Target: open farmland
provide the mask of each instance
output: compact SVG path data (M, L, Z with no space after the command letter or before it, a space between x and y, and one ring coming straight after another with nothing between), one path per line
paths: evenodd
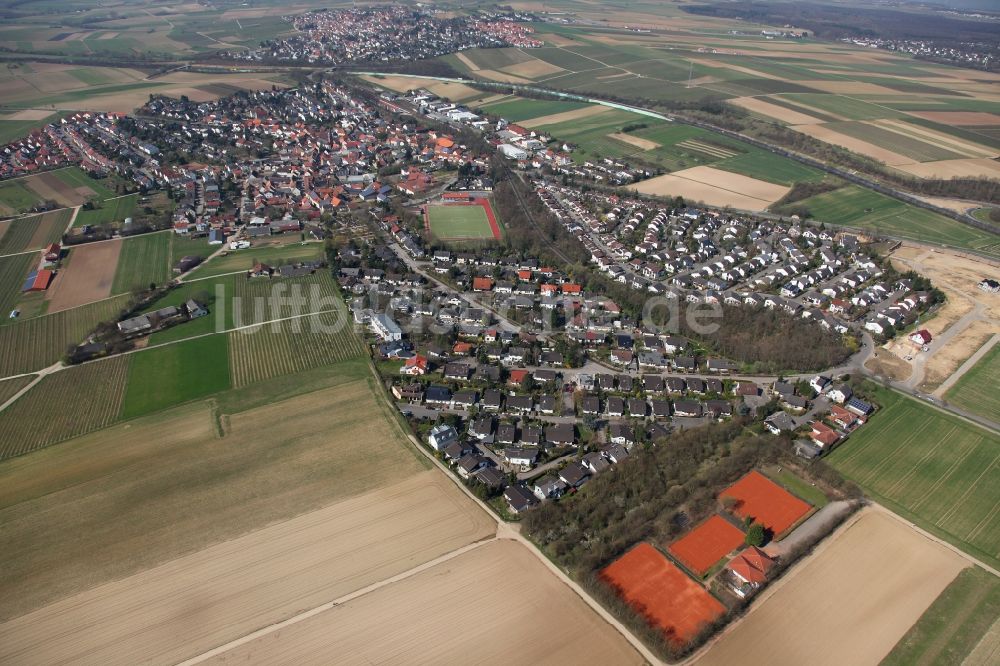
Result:
M131 361L129 368L127 388L121 411L122 418L127 419L153 412L230 388L229 356L227 336L214 334L187 341L146 349L130 355Z
M171 268L169 264L170 238L173 234L167 233L153 233L129 237L123 239L111 293L117 294L129 292L136 287L146 287L152 283L159 285L171 278Z
M722 604L701 586L693 581L652 546L646 543L640 543L604 569L600 575L632 608L652 625L663 630L673 643L680 646L688 643L707 627L723 615L725 610Z
M490 541L412 576L337 605L300 622L221 653L208 663L272 663L286 659L300 664L412 662L417 654L426 663L452 663L466 661L472 653L480 663L510 662L624 664L640 664L643 660L612 628L597 618L572 591L552 576L526 546L508 539ZM442 625L461 627L460 631L441 632Z
M806 502L796 497L757 471L751 472L720 493L720 498L733 500L732 512L738 516L762 524L777 539L808 514L812 507Z
M995 660L1000 643L997 624L1000 613L1000 578L978 567L969 567L958 575L895 646L890 654L881 662L882 666L908 666L912 664L946 663L973 666L985 666Z
M74 227L81 227L86 225L101 226L111 225L119 228L126 218L133 214L139 195L133 194L107 199L100 203L99 207L89 210L81 209L74 222Z
M787 573L753 605L747 615L697 659L699 666L729 665L735 663L814 664L818 666L878 663L967 564L959 554L931 541L897 519L879 511L867 509L819 546L815 553Z
M319 507L355 497L359 498L299 525L325 524L328 531L316 536L342 573L329 578L337 595L372 583L388 566L397 572L414 565L413 555L433 546L440 536L469 534L469 518L487 523L486 515L454 498L451 481L416 477L424 465L376 395L366 362L356 361L297 376L294 382L276 382L263 391L243 390L220 394L218 404L222 414L214 416L209 403L203 401L128 422L0 465L0 514L4 522L8 557L0 578L0 616L7 620L62 598ZM247 589L268 597L286 584L277 574L275 587ZM300 581L315 591L317 578L307 571ZM379 494L377 490L405 482L409 485ZM263 544L281 541L263 535L253 543ZM399 550L385 548L386 540L398 539ZM304 543L293 545L289 548L305 552ZM439 504L432 498L442 495L449 500ZM425 523L439 527L409 529ZM173 621L183 621L186 613L180 612ZM346 538L356 529L357 542ZM342 549L331 544L344 538ZM221 560L231 561L227 550Z
M875 192L853 185L849 185L839 189L814 196L795 203L795 208L807 210L811 218L829 224L842 224L899 237L936 243L950 247L961 247L978 250L995 255L1000 251L996 236L927 210L917 208Z
M725 556L744 543L744 533L720 515L714 515L669 546L668 551L689 569L700 576L704 575Z
M40 249L51 243L59 241L66 229L73 213L72 209L67 208L40 214L13 219L7 223L5 231L0 236L0 254L7 254L36 249Z
M0 414L0 459L22 455L46 446L105 427L116 420L122 402L128 366L129 357L117 357L64 370L45 377Z
M273 247L264 247L233 251L229 251L200 266L190 273L185 279L190 282L202 278L243 271L249 271L255 263L260 262L274 266L278 266L284 263L310 260L320 258L323 253L323 246L319 243L310 242L296 245L289 245Z
M982 416L989 418L995 418L1000 412L1000 396L997 391L997 379L1000 375L1000 344L994 344L990 351L984 356L953 385L944 396L948 402Z
M58 361L65 353L69 344L78 344L99 323L117 317L129 300L126 296L107 299L83 306L0 326L0 377L40 370Z
M64 267L58 271L52 284L46 292L46 298L49 302L48 312L53 313L77 307L107 298L112 294L112 285L123 244L120 239L73 246L64 261Z
M37 256L30 254L23 254L6 257L0 257L0 315L6 316L14 307L20 298L23 284L28 275L38 260Z
M364 353L364 348L353 330L353 324L345 309L341 308L333 312L263 325L259 328L238 330L228 334L232 385L238 387L353 358L360 358Z
M680 196L691 203L698 202L721 207L730 206L738 209L756 211L763 211L786 194L789 188L710 167L695 167L685 170L652 178L627 187L643 194L663 196Z
M875 399L881 408L870 421L830 455L829 462L873 497L900 514L993 566L1000 566L1000 436L891 390L877 389Z

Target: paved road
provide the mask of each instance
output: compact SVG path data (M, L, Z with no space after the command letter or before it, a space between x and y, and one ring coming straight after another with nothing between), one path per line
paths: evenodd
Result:
M852 507L852 503L848 501L833 501L820 509L780 541L771 543L764 547L764 551L770 555L782 557L795 549L816 540L816 538L827 531L830 525L849 513Z

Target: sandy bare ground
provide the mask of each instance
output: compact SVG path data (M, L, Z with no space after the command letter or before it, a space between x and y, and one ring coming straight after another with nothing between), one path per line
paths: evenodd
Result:
M626 143L644 150L652 150L660 147L660 144L656 142L624 133L619 132L606 135L613 139Z
M566 70L558 66L554 65L542 60L535 59L502 68L501 71L518 76L532 79L559 73Z
M962 213L968 212L971 209L982 207L980 203L956 199L937 197L918 197L919 199L940 207Z
M613 110L608 107L597 105L591 105L577 109L533 118L517 123L525 128L533 128L556 124L590 117L607 113Z
M868 370L877 375L883 377L888 377L895 381L906 381L912 376L912 368L910 364L893 351L884 347L880 347L874 356L864 363Z
M342 596L495 533L495 521L461 495L450 480L430 470L399 484L365 494L266 528L64 600L0 625L0 662L25 664L78 663L106 664L173 663L308 608ZM437 613L417 613L437 623ZM423 598L413 599L426 611ZM483 570L475 568L474 579Z
M727 102L758 114L792 125L818 124L822 121L814 117L769 102L764 99L752 97L742 97L728 100Z
M929 539L882 512L867 509L818 549L802 566L788 573L769 596L758 602L750 612L697 661L702 666L763 663L775 666L807 664L814 666L854 664L877 664L967 564L962 556Z
M572 591L550 574L524 545L510 540L494 540L406 579L378 589L220 655L212 663L228 664L265 663L325 664L338 663L421 664L472 663L549 663L638 664L643 660L612 628L595 616Z
M924 111L920 112L911 112L912 115L931 121L949 125L968 126L991 126L1000 125L1000 116L992 113L986 112L952 111Z
M979 177L1000 178L1000 163L990 159L956 159L919 163L899 164L894 166L898 169L918 177L929 178Z
M87 304L110 296L114 278L123 241L119 240L107 241L82 245L72 248L65 268L59 271L46 296L49 301L48 312L56 312Z
M646 180L628 187L646 194L675 196L679 195L692 202L701 201L709 205L728 206L748 210L763 210L782 197L789 188L707 166L699 166Z
M948 339L944 345L932 342L930 354L916 351L908 340L896 341L895 345L903 356L913 355L914 380L922 391L932 391L947 378L993 334L1000 331L1000 295L987 293L978 289L977 283L985 277L1000 279L1000 267L992 263L955 252L903 245L891 255L892 264L899 270L913 270L931 279L932 283L945 293L947 300L935 315L926 320L922 327L930 331L938 342L944 333Z
M806 125L793 125L793 129L819 140L846 148L852 151L881 161L890 166L909 165L916 162L911 158L874 144L838 132L823 124L808 124Z

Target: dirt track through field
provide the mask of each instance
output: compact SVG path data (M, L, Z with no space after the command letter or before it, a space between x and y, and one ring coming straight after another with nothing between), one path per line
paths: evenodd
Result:
M512 540L500 539L478 546L426 570L320 612L296 624L241 645L216 657L211 663L226 664L267 663L321 664L346 663L409 664L484 663L558 663L639 664L643 661L612 628L597 617L571 591L547 571L526 546Z
M181 558L130 577L94 588L0 625L0 663L37 664L65 663L120 664L176 662L333 598L337 598L495 533L495 521L462 497L451 481L434 472L423 472L406 481L323 508Z
M841 666L845 664L876 664L883 658L968 562L961 555L913 530L899 520L880 511L865 509L803 563L788 574L736 625L696 661L700 665L709 666L739 663L781 665Z
M86 304L109 297L118 263L122 243L120 239L77 246L70 250L71 254L66 268L58 272L46 296L49 301L48 313L52 313Z

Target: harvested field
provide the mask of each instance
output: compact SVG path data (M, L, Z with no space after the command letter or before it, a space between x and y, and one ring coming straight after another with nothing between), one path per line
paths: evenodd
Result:
M850 95L896 95L900 92L875 83L860 81L830 80L803 80L796 83L827 93Z
M41 120L46 118L52 114L51 110L41 109L24 109L2 117L5 120ZM1000 124L1000 119L998 119L998 124Z
M46 172L25 178L24 182L27 187L38 195L40 200L53 200L62 206L69 207L76 206L84 203L89 197L96 193L88 188L75 187L59 177L58 172Z
M519 122L518 124L529 129L588 118L601 115L613 111L608 107L597 105L590 105L585 107L572 110L529 119Z
M639 148L644 151L653 150L661 147L660 144L650 140L620 132L607 134L608 137L628 144Z
M790 188L706 166L699 166L643 181L627 187L641 193L665 196L681 196L691 202L702 201L709 205L728 206L746 210L764 210L785 195Z
M714 515L669 546L668 551L690 570L702 577L725 556L744 544L745 534L720 515Z
M468 56L461 52L458 52L453 55L461 62L470 70L474 72L480 70L479 66L468 57Z
M120 239L74 246L69 252L65 267L59 270L53 283L45 295L49 302L48 312L53 313L83 305L109 297L123 243Z
M47 376L0 414L0 460L22 455L46 446L105 427L117 419L124 392L129 358L120 356L109 360L74 367Z
M500 68L503 72L517 76L532 79L536 79L544 76L556 74L565 71L562 67L557 66L544 61L535 59L530 61L519 63L506 67Z
M819 140L846 148L859 154L864 155L883 162L888 165L893 166L911 165L915 163L914 159L866 141L840 133L823 124L809 124L805 125L793 125L792 129Z
M1000 177L1000 162L990 159L955 159L920 163L896 165L896 168L909 174L923 178L940 178L945 179L967 177L983 177L996 179Z
M820 123L820 119L771 103L764 99L751 97L741 97L727 100L727 103L735 105L750 111L790 125L802 125Z
M735 503L732 508L733 513L743 518L748 518L760 523L773 533L775 539L779 537L812 510L808 503L796 497L757 471L752 471L741 479L721 492L719 497L735 499Z
M870 124L893 132L903 137L914 138L937 147L946 151L951 151L968 158L995 158L998 154L997 150L974 142L961 139L952 135L926 128L916 124L894 119L870 121Z
M652 625L661 628L675 644L682 646L692 640L698 633L724 613L724 606L703 588L670 562L652 546L646 543L640 543L600 572L602 579L614 588L618 594Z
M785 575L746 616L698 659L699 666L727 665L737 663L808 664L817 666L878 663L967 564L963 557L919 534L895 518L875 510L866 509L800 565ZM822 622L804 621L821 616Z
M435 81L404 76L363 76L359 78L381 87L402 93L421 88L426 89L438 96L455 101L463 101L482 96L483 92L461 83Z
M597 618L572 591L556 580L524 545L510 540L493 540L414 575L354 598L307 619L218 655L212 663L274 663L285 660L300 664L359 663L456 663L470 660L482 663L520 662L553 663L642 664L642 659L613 628ZM441 632L441 626L462 627L459 631Z
M532 84L533 80L503 72L489 69L481 69L474 72L478 77L494 81L510 83Z
M405 439L383 402L376 397L367 364L360 361L295 376L294 381L274 381L259 390L246 389L217 396L218 412L204 401L126 423L0 464L0 517L4 526L5 566L0 572L0 619L10 619L61 599L306 512L418 477L426 465ZM458 525L396 530L395 538L403 540L403 550L379 554L387 542L371 539L378 536L358 526L356 542L348 534L329 536L313 555L336 549L337 538L345 537L345 548L376 548L371 554L341 562L346 578L364 575L364 567L354 562L384 563L413 547L415 553L438 536L465 532L462 516L479 516L474 507L452 499L451 509L419 504L418 499L449 492L424 477L421 489L405 498L402 524L424 525L421 515L450 516ZM325 517L342 527L370 522L385 512L392 521L391 504L366 514L364 501L355 501L343 517L330 510Z
M911 112L911 115L935 122L938 122L946 125L969 126L1000 126L1000 115L987 112L957 111L920 111L918 112Z
M88 661L105 664L132 664L147 660L175 663L306 609L346 595L494 533L496 523L470 502L441 474L428 471L396 484L322 508L205 549L121 580L105 584L0 625L0 660L43 663ZM385 650L383 641L370 644ZM437 644L439 637L424 633Z

